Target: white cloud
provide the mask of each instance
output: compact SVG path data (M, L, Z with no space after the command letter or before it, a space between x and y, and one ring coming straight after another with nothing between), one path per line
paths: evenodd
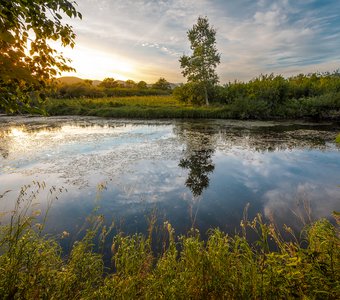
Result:
M293 217L297 219L302 218L297 221L308 221L309 217L313 220L325 217L329 217L332 211L336 210L338 206L338 202L340 191L336 186L330 186L307 182L302 182L297 185L283 183L277 187L265 193L263 198L264 202L264 210L265 216L269 218L274 217L274 219L287 224L292 221L291 218ZM327 197L327 201L320 201L320 199Z
M200 15L208 16L210 22L217 30L217 46L222 55L222 62L218 69L222 82L235 79L249 79L261 73L280 73L286 75L302 72L332 70L339 67L340 55L337 50L340 46L339 31L339 18L340 4L317 1L306 1L299 3L287 0L283 1L275 1L261 0L257 1L243 0L232 2L221 1L191 0L130 0L104 1L84 0L79 3L79 9L83 14L83 21L70 20L78 36L78 42L81 47L91 48L121 56L133 61L139 71L136 79L147 79L152 81L161 75L172 81L184 81L180 74L178 58L183 53L189 53L189 43L185 34Z

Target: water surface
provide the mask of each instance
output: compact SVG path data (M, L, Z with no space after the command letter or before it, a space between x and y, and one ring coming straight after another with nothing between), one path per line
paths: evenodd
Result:
M215 120L193 121L140 121L74 117L55 118L0 117L0 195L8 191L0 200L0 211L10 211L13 207L21 186L32 183L31 191L37 187L32 182L46 182L46 188L38 194L37 201L44 210L52 196L49 192L50 187L64 188L50 210L46 228L50 233L57 234L67 231L75 235L82 229L86 218L97 207L96 213L104 216L108 225L114 219L116 226L127 232L146 232L148 218L154 211L160 221L169 220L178 233L183 233L194 225L204 233L211 227L218 227L230 233L238 229L245 206L249 203L249 216L253 217L258 212L281 225L284 223L296 228L309 218L330 217L333 210L340 210L340 168L339 149L334 141L340 126L334 123L274 122Z

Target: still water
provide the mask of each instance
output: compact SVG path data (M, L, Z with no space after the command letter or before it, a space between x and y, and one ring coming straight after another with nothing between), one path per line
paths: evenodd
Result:
M33 192L38 186L32 182L46 182L46 188L38 194L36 201L44 211L52 198L46 230L57 235L65 230L75 237L84 227L86 218L96 209L96 214L104 215L107 225L113 220L119 229L129 233L146 232L149 216L155 214L160 222L167 220L171 222L177 233L184 233L194 224L203 234L211 227L217 227L229 233L237 232L245 206L249 203L248 215L251 219L258 212L279 225L286 224L296 228L309 218L330 217L333 210L340 210L340 160L339 149L334 140L340 129L340 124L330 123L235 121L225 120L183 121L179 120L155 121L119 120L75 117L71 118L44 118L4 117L0 118L0 212L7 212L12 209L22 186L31 184ZM64 189L50 194L49 189L53 186Z

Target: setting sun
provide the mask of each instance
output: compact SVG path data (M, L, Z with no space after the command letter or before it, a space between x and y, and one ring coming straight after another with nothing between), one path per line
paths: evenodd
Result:
M123 57L114 54L108 53L95 49L82 46L76 46L75 49L62 49L65 56L72 60L72 65L77 71L73 73L67 72L62 73L63 76L78 76L82 78L95 79L101 80L107 77L112 77L117 80L121 80L134 79L137 71L133 63L129 60Z

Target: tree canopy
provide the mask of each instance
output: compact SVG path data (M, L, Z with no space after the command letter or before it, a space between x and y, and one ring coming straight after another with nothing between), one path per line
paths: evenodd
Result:
M108 88L113 88L118 87L119 84L120 83L113 78L107 77L109 78L105 78L99 85L99 87Z
M162 77L158 79L152 86L152 88L156 89L165 90L171 90L171 86L169 82L164 78L162 78Z
M209 87L218 83L218 77L215 70L220 61L220 55L217 50L216 45L216 30L209 25L208 17L199 17L196 24L187 32L187 35L191 45L190 47L193 52L191 56L184 55L180 57L180 65L183 70L182 71L183 76L187 77L188 83L197 83L202 89L203 87L205 101L207 105L209 104L207 91Z
M146 89L147 87L147 83L144 81L140 81L137 83L137 87L140 89Z
M38 0L34 1L22 0L2 0L0 5L0 109L7 112L28 111L34 111L35 106L44 98L42 92L46 87L48 82L62 71L70 71L74 69L69 66L69 60L64 57L59 53L50 45L49 41L60 42L62 46L74 46L75 34L70 25L61 23L64 16L72 18L82 18L81 14L76 9L76 2L65 0Z

